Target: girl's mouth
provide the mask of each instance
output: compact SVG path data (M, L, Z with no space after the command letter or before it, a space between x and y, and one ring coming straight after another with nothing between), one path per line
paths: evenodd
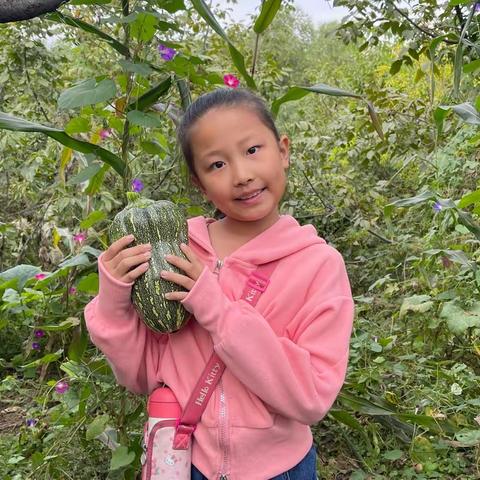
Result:
M237 199L236 200L243 203L250 204L256 202L261 196L266 187L263 188L256 193L249 197L244 199L239 198Z

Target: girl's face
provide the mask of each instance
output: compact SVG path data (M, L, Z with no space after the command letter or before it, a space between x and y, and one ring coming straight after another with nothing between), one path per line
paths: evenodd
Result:
M221 107L210 110L195 122L190 132L195 171L197 175L193 180L207 198L231 220L246 222L258 222L267 227L278 219L278 205L284 193L286 185L286 170L289 165L289 139L284 135L278 142L274 134L260 119L255 111L246 106ZM258 196L245 201L239 198L256 193L263 190Z

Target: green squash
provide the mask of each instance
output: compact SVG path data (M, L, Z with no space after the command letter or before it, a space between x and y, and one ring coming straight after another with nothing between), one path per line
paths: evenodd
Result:
M165 299L163 294L174 291L186 291L182 287L175 283L164 280L160 276L161 270L168 270L185 275L185 273L165 260L164 255L174 255L182 258L186 258L180 248L180 243L188 244L188 228L187 221L180 207L169 201L154 201L149 199L141 198L139 194L128 192L129 204L115 216L110 228L110 238L111 242L129 234L133 234L135 238L131 245L150 243L152 247L150 265L147 271L135 281L132 291L132 302L140 317L149 328L160 333L172 333L182 328L187 321L190 315L179 301Z

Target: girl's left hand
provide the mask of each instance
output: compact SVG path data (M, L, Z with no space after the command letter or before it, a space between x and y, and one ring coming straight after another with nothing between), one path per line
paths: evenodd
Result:
M166 280L177 284L185 288L188 292L177 291L179 292L170 292L165 294L165 298L168 300L173 300L182 301L188 294L191 289L192 289L204 268L204 264L200 260L195 254L189 246L182 243L180 247L183 253L186 255L187 259L180 258L174 255L166 255L165 258L169 263L184 271L186 275L179 274L174 272L162 270L161 273L161 277Z

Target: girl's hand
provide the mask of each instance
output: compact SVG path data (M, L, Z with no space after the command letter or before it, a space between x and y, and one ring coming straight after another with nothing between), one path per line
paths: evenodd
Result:
M126 248L134 239L134 235L129 235L121 238L111 244L102 258L104 266L110 275L121 282L130 283L134 281L140 276L146 272L149 266L148 262L151 257L151 244L142 244L134 247Z
M165 258L169 263L184 271L187 275L184 275L173 272L162 270L161 277L166 280L173 282L183 287L189 291L192 289L204 268L204 264L200 260L193 252L191 248L183 243L179 246L188 259L181 258L174 255L166 255ZM172 300L182 301L189 293L179 291L177 292L170 292L165 294L165 299Z

